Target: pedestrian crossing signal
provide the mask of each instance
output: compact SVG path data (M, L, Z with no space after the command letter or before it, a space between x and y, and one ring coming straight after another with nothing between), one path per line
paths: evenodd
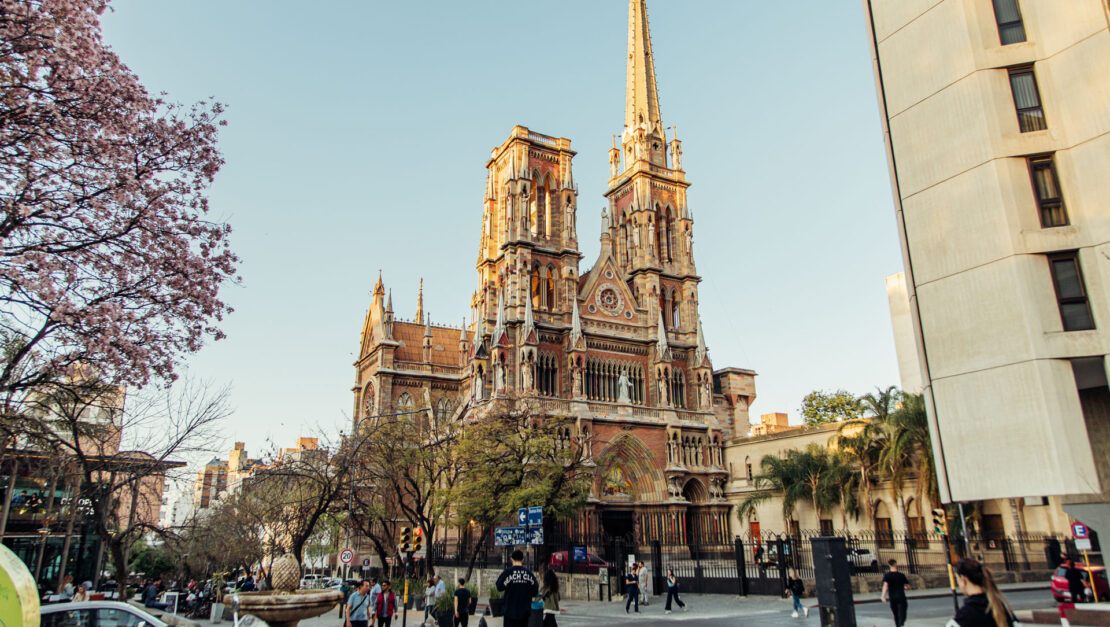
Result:
M418 553L423 549L423 534L422 529L418 527L413 531L412 551Z
M412 551L413 536L411 527L404 526L400 528L399 548L400 552L407 552Z
M945 511L943 508L937 508L932 510L932 519L934 532L944 535L947 535L948 531L947 526L947 519Z

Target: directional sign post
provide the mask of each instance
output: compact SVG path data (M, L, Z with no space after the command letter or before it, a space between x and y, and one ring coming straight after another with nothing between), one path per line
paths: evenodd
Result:
M523 507L518 509L518 517L517 522L519 526L524 526L528 524L528 508Z
M527 508L527 525L532 526L542 526L543 522L542 507L536 506Z
M1090 536L1090 529L1083 523L1077 521L1071 524L1072 533L1075 540L1076 549L1082 551L1088 572L1090 572L1090 563L1088 553L1092 548L1092 544ZM1097 586L1092 583L1091 589L1094 595L1094 599L1095 603L1099 603Z
M353 561L354 557L353 550L348 548L343 550L340 554L340 559L343 564L349 564Z
M542 527L531 527L527 529L527 544L532 545L544 545L544 535Z

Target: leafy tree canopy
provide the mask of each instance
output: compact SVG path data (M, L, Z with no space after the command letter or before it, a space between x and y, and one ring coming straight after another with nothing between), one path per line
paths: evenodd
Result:
M802 401L801 412L805 425L817 425L860 418L863 414L863 405L858 398L843 389L832 392L816 390L806 395Z

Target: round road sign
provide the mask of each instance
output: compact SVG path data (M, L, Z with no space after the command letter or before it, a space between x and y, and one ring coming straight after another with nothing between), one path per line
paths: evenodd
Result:
M340 554L340 560L345 564L349 564L353 561L354 555L353 551L349 548L343 550Z
M1089 537L1089 530L1086 525L1080 522L1074 522L1071 526L1072 531L1074 539L1085 539Z
M371 566L370 565L370 559L365 557L362 561L362 566L367 567Z

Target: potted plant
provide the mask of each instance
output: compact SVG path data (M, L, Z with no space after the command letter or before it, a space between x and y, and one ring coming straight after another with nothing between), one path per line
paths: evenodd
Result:
M497 589L496 584L491 584L489 587L489 605L492 616L497 617L503 616L503 592Z
M453 627L454 623L454 602L455 596L445 594L436 598L435 603L435 609L436 617L439 627Z

